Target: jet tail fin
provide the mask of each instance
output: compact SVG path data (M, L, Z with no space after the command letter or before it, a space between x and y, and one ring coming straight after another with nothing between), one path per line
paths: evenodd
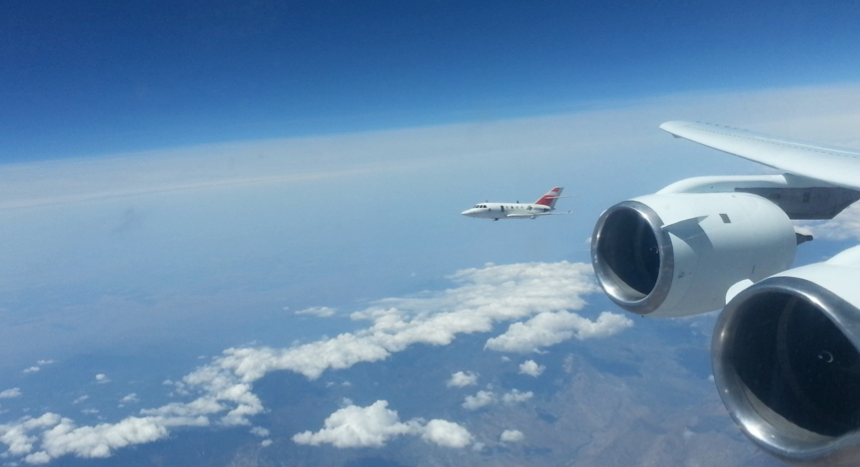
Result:
M553 209L557 201L561 194L563 187L556 187L547 193L534 203L540 205L548 206Z

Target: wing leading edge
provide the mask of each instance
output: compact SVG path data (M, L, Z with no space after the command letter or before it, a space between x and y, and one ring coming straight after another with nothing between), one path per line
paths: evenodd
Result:
M670 121L662 124L660 128L676 137L682 138L740 157L796 175L821 181L836 186L854 190L860 190L860 152L805 143L734 128L701 122Z

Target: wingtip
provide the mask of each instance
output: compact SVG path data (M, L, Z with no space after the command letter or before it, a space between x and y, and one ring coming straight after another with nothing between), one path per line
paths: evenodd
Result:
M677 120L663 122L659 127L659 128L671 134L675 138L681 138L683 137L678 135L678 132L682 130L683 128L694 124L693 122Z
M672 132L672 130L685 125L688 125L690 122L679 120L673 120L671 121L667 121L661 124L659 128L665 131Z

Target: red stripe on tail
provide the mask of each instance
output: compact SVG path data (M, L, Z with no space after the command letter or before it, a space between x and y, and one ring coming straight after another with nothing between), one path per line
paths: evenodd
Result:
M553 208L563 188L561 187L556 187L539 199L535 204L548 206Z

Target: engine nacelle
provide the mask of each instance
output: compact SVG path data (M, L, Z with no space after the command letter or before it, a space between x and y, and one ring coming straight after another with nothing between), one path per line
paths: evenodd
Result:
M790 267L795 255L797 239L793 226L787 215L775 204L759 196L746 193L673 193L647 195L617 204L603 213L596 224L592 240L592 262L598 280L607 295L620 307L636 314L665 317L691 315L724 307L727 290L733 285L747 279L755 282Z
M715 328L712 350L714 377L721 397L729 412L745 434L764 450L790 464L831 466L860 465L860 308L860 289L858 285L860 250L856 247L825 262L790 270L757 283L735 296L724 309Z

